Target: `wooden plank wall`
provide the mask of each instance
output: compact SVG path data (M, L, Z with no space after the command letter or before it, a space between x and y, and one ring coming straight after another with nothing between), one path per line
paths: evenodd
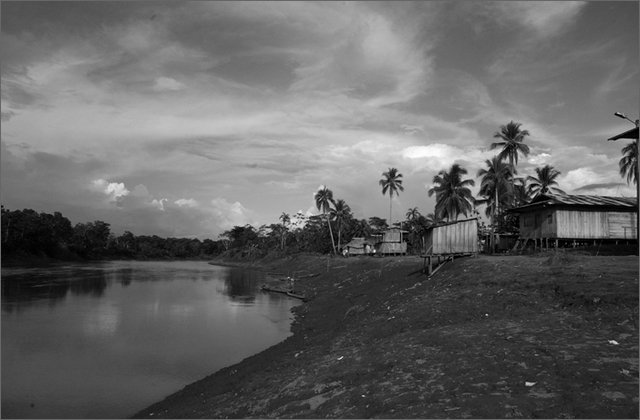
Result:
M637 213L615 212L610 212L607 214L608 226L608 230L609 238L616 239L637 239Z
M593 211L561 210L557 210L558 222L558 231L557 233L559 238L593 239L609 238L609 229L607 216L607 212Z
M558 216L556 210L548 210L547 209L520 215L520 237L527 238L552 238L556 237L558 226Z
M392 230L384 232L384 235L383 242L401 242L402 238L401 237L401 232L398 230Z
M583 239L635 239L637 235L636 224L636 212L587 211L553 209L521 214L520 219L520 237L533 239L548 238Z
M427 244L427 248L432 244L432 254L439 254L472 253L478 253L478 242L477 223L476 219L474 219L449 225L434 227L432 230L432 235L427 235L427 242L430 238L432 242Z

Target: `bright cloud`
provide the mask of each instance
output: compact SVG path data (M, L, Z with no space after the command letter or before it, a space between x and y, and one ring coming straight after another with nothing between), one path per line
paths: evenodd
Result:
M174 203L180 207L188 207L190 208L197 207L198 204L196 200L192 199L186 199L182 198L177 200Z
M93 186L94 186L108 196L110 201L117 201L121 198L129 195L130 191L125 187L124 183L109 182L103 179L99 179L92 181Z

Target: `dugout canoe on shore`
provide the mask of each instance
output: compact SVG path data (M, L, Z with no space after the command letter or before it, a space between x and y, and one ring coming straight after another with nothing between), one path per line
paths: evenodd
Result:
M279 293L285 294L285 295L305 301L309 300L305 296L286 289L276 288L268 286L266 284L261 286L261 290L268 292Z

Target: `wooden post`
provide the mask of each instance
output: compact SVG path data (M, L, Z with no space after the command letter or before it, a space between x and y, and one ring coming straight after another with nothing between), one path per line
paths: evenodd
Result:
M428 260L427 274L429 277L432 273L432 258L431 256L427 256Z

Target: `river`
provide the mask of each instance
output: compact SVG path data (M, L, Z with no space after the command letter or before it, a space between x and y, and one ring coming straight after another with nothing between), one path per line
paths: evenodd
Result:
M64 264L43 268L2 268L2 340L1 344L2 418L124 418L205 376L276 344L290 335L291 308L300 302L282 295L262 293L258 288L265 278L260 272L211 265L204 262L164 262L113 261L93 264Z

